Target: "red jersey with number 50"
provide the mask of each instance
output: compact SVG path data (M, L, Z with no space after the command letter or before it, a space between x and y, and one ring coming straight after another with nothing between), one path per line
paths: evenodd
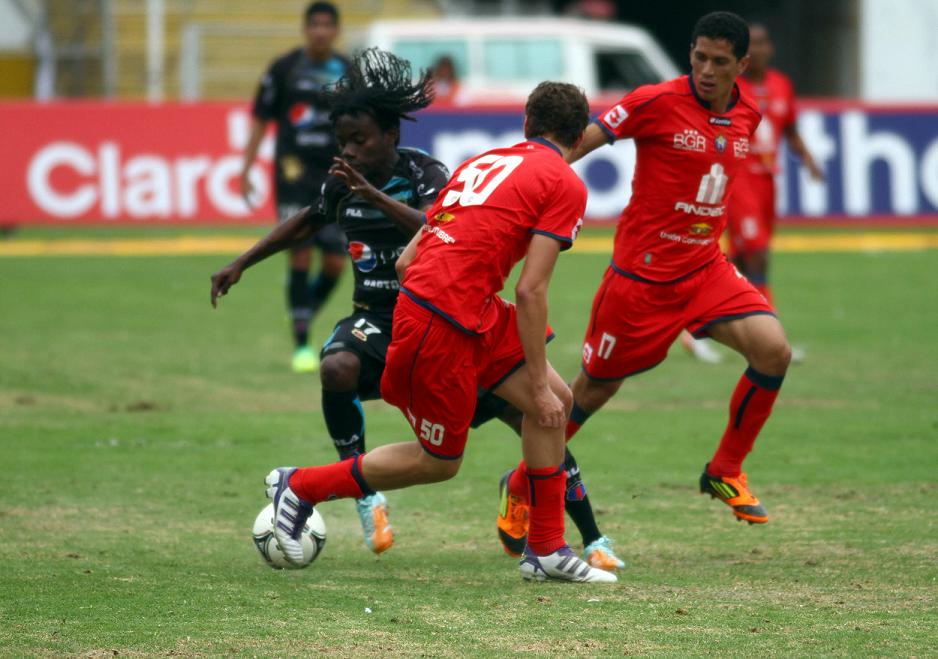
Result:
M674 281L702 267L720 255L718 240L726 225L726 204L733 178L748 155L750 138L761 118L752 101L735 89L728 110L722 114L710 111L708 103L699 98L689 76L637 88L596 120L611 140L633 138L636 144L637 157L630 202L621 215L616 232L613 266L622 273L657 282Z
M747 164L752 173L774 175L778 169L778 153L784 131L796 121L794 88L787 76L774 69L767 69L762 80L757 83L742 75L738 79L739 86L743 93L752 98L762 115L762 119L753 137Z
M407 269L401 291L470 334L480 334L490 329L498 316L493 305L502 303L497 296L513 266L526 255L532 234L542 234L558 240L563 250L571 246L582 223L587 194L585 186L565 161L557 148L545 140L536 138L511 147L492 150L468 160L458 168L426 214L427 220L417 247L416 257Z

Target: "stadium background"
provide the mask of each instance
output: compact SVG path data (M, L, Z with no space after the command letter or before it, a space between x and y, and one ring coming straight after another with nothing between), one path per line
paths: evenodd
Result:
M494 541L495 482L518 452L499 427L484 427L473 438L464 471L451 483L394 495L392 513L401 541L378 562L364 553L352 510L340 503L322 507L331 534L323 559L306 573L272 574L256 558L246 531L261 505L259 479L272 464L332 460L319 409L318 382L288 373L280 258L257 267L213 315L208 308L208 275L263 232L274 214L269 200L253 213L239 202L236 179L254 85L272 56L298 44L302 2L290 0L0 0L0 131L3 135L0 270L0 529L0 654L428 654L723 654L927 655L935 653L938 536L933 509L938 461L938 281L938 79L933 37L938 31L938 4L933 0L880 0L604 3L369 0L337 3L343 13L342 49L359 45L373 19L507 16L520 19L579 11L640 25L653 34L683 71L687 35L700 12L725 8L766 21L777 41L776 65L791 75L803 99L800 127L809 148L823 157L829 183L812 188L788 161L781 180L784 217L773 268L778 304L793 342L806 348L807 361L794 369L749 467L774 522L760 531L731 526L724 511L691 495L700 464L725 420L725 399L741 366L735 359L705 367L676 352L666 365L626 385L614 404L591 421L578 455L601 519L630 563L618 591L524 588ZM582 172L599 204L574 253L561 260L550 303L558 335L550 356L564 376L575 372L588 298L608 259L611 213L625 201L629 148L623 145ZM493 100L480 105L430 108L403 138L453 163L517 132L518 103ZM367 404L372 444L410 436L400 416L379 402ZM348 275L316 324L319 341L348 307ZM187 189L176 176L188 162L202 172ZM258 165L264 178L271 150L268 143Z

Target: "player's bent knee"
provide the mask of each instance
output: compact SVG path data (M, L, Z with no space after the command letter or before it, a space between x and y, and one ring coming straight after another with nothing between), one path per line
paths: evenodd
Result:
M445 481L451 479L458 473L461 463L461 459L453 460L445 460L434 457L424 451L421 457L418 461L418 470L422 483L432 483Z
M790 344L783 336L769 341L765 342L749 360L753 368L769 375L781 375L785 373L790 365L792 352Z
M348 352L340 352L325 356L320 365L320 378L322 386L325 390L338 392L353 391L357 389L361 365L356 355Z

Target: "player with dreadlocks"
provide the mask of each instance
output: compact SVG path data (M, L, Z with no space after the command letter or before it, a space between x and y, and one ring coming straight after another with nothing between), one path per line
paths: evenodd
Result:
M426 72L413 82L409 63L381 50L371 49L360 53L327 97L340 153L321 189L318 200L304 208L212 277L212 302L239 280L243 271L275 253L307 240L322 228L336 223L346 235L355 278L352 313L338 323L322 350L320 371L323 413L328 431L342 460L365 452L365 423L361 401L380 398L379 385L391 336L391 320L400 287L394 263L424 221L423 211L431 205L449 177L446 166L421 151L399 147L401 120L413 120L410 114L431 104L433 97L431 76ZM368 548L379 554L393 544L393 533L388 520L386 499L379 491L358 498L356 504Z
M365 423L361 401L378 398L380 381L391 336L391 320L400 287L393 264L424 221L424 211L444 186L448 175L443 165L419 151L398 147L400 119L412 120L408 114L431 103L432 97L426 74L412 84L409 63L374 48L359 55L331 96L331 115L342 151L323 188L319 205L301 213L294 230L315 231L319 223L337 221L347 235L356 278L353 314L339 322L323 350L320 374L322 385L322 409L329 432L341 460L365 453ZM567 452L565 461L568 489L565 506L583 536L584 555L593 567L609 570L625 566L613 552L610 540L599 532L574 456ZM393 541L385 496L378 492L356 499L367 546L378 554L390 547ZM483 389L471 427L476 427L497 416L521 435L521 412L494 394ZM284 246L261 243L213 277L213 295L224 295L243 270ZM517 505L499 521L503 546L510 555L520 556L527 539L527 506ZM300 235L294 232L281 239L293 239Z

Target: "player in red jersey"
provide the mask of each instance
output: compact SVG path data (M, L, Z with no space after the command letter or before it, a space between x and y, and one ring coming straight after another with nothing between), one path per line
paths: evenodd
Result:
M566 162L588 122L588 105L580 89L565 83L541 83L527 99L524 128L527 142L479 155L460 166L427 213L428 221L399 258L402 286L393 321L393 336L381 382L382 398L403 410L419 440L382 446L332 465L274 469L265 480L275 507L275 535L287 558L303 556L298 536L315 505L334 498L361 497L367 493L447 480L457 474L480 388L488 389L524 412L522 442L530 488L530 526L520 570L525 579L614 582L616 575L590 567L570 550L564 539L564 426L570 406L570 390L546 360L547 287L559 250L570 247L582 222L587 190ZM515 263L526 259L516 288L517 308L497 296Z
M701 473L700 488L730 505L736 517L755 523L768 521L766 511L749 489L741 464L770 413L790 360L790 346L769 302L726 260L717 243L726 223L726 203L736 175L748 156L749 140L761 118L753 102L740 93L735 81L747 65L748 27L740 17L728 12L714 12L698 20L691 41L691 75L635 89L588 127L570 162L605 144L625 137L636 140L637 160L631 200L618 223L612 262L595 296L583 348L583 369L572 385L574 401L566 432L568 439L617 392L624 379L650 369L665 359L669 347L685 327L696 336L708 336L740 352L750 363L732 395L729 421L716 453ZM509 481L511 492L521 498L527 496L523 462Z
M771 301L771 294L767 280L768 254L776 217L775 184L781 140L786 139L789 148L801 161L815 180L821 181L825 177L800 137L796 124L795 99L793 84L783 73L768 66L775 52L766 26L752 22L749 26L750 39L748 67L738 80L740 91L754 99L763 116L750 145L750 152L739 175L728 209L728 230L731 258L743 274Z

